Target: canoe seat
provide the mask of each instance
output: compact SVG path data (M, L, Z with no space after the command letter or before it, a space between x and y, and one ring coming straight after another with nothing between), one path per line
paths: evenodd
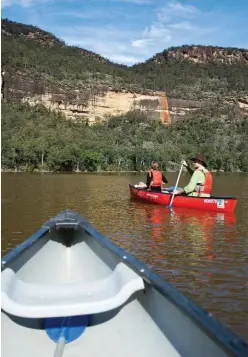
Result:
M142 278L122 262L120 262L109 276L101 280L87 283L83 282L57 284L51 285L30 283L20 280L13 270L6 268L1 274L1 292L2 310L12 315L29 318L42 318L66 316L71 316L100 313L111 310L120 306L127 301L133 293L144 289L144 282Z

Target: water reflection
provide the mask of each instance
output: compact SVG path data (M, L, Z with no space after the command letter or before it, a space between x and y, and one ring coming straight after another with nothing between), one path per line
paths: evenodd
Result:
M227 324L234 325L237 333L246 338L248 329L247 319L248 313L246 277L247 279L247 264L245 264L245 250L239 237L238 228L236 224L236 217L234 213L207 212L189 209L175 208L171 211L164 207L146 204L135 201L131 204L135 207L138 225L145 225L147 230L146 238L142 241L146 251L146 261L152 268L171 281L189 296L222 319ZM141 252L135 252L139 256Z
M214 247L215 235L219 233L219 237L224 236L225 242L231 241L233 243L235 239L236 233L235 227L236 217L234 213L226 213L212 212L180 208L176 207L171 210L162 206L157 206L134 201L133 204L137 212L138 222L144 222L150 231L149 239L151 240L153 253L157 252L160 256L161 260L165 258L166 251L161 251L161 247L167 240L167 244L173 244L179 240L183 246L185 241L191 248L191 254L211 261L215 256ZM167 237L166 232L170 233Z

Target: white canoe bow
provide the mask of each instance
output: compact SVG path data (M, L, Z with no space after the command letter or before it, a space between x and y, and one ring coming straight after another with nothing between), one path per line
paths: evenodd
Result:
M146 266L98 232L90 223L72 210L66 210L48 221L34 234L7 254L2 259L2 288L1 292L2 310L2 357L43 357L54 356L56 344L46 330L46 323L56 318L84 319L87 323L76 337L64 341L63 357L79 357L83 356L96 357L165 357L224 357L231 356L248 357L248 345L210 314L198 306L175 288Z

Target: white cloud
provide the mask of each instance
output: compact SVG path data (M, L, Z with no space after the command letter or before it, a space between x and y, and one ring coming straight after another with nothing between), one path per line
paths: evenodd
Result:
M133 46L131 47L141 48L149 46L150 43L151 45L151 39L139 39L141 40L136 40L132 41L131 45Z
M194 30L198 28L190 23L190 22L185 21L183 22L176 23L170 24L167 26L172 29L183 30Z
M129 43L129 39L136 35L134 31L124 31L119 28L111 26L95 27L97 26L77 26L71 27L65 27L58 28L56 32L59 32L59 36L69 45L78 46L97 53L111 60L112 61L127 64L131 64L143 60L139 53L131 50L132 48Z
M156 9L156 20L144 29L142 35L132 40L131 44L135 52L136 50L145 54L144 48L149 48L149 55L151 56L160 51L162 51L167 47L174 45L185 44L195 42L191 39L197 38L211 31L212 29L197 25L199 22L195 21L192 24L191 20L199 15L200 11L198 8L190 5L185 5L177 1L169 1L165 6L159 9Z
M177 1L170 1L164 7L160 8L157 10L157 14L159 21L163 22L167 22L174 18L179 18L177 17L184 18L192 18L199 14L200 10L197 8L191 5L185 5Z
M10 6L13 1L11 0L2 0L1 3L1 7L4 8Z
M158 22L159 23L154 23L150 26L145 29L143 33L144 37L148 37L154 39L163 39L167 40L171 39L171 31L166 27L162 24Z
M117 2L115 1L126 3L124 2L128 3L139 4L139 5L150 4L154 1L151 0L111 0L113 1Z
M56 16L63 16L68 18L73 17L80 19L91 20L93 20L97 18L101 19L101 22L104 18L105 22L109 19L114 19L119 16L120 17L130 19L137 19L138 15L132 14L127 13L121 9L112 9L114 10L110 11L107 9L95 9L93 8L85 10L84 8L80 9L76 10L78 11L65 11L57 12L53 15Z
M13 5L18 1L14 0L2 0L1 3L1 7L3 8L8 7Z
M24 7L31 7L29 6L33 5L33 0L22 0L18 2L21 4L19 5L22 5Z
M2 0L1 3L1 7L4 8L12 5L13 1L14 0Z
M103 12L99 10L85 11L81 10L83 11L74 11L60 12L55 14L56 16L75 17L81 19L85 19L89 20L104 16L105 18L108 17L106 16L111 17L111 14L106 12L106 13L103 14Z
M173 1L169 3L168 4L168 8L173 11L176 15L183 15L190 14L194 14L199 12L198 8L194 7L196 6L189 5L185 5L177 1Z
M142 58L132 56L128 56L119 54L112 54L111 59L112 62L120 63L128 65L133 65L131 64L136 63L143 60L142 59Z
M2 8L10 7L11 6L16 5L27 8L32 6L35 5L39 5L40 3L44 3L54 1L52 0L2 0L1 4L2 6Z
M143 38L133 40L131 43L132 47L141 49L147 47L156 48L158 44L162 46L162 43L165 47L165 43L168 43L172 38L170 29L166 27L162 24L158 22L152 24L146 28L143 32L142 36Z

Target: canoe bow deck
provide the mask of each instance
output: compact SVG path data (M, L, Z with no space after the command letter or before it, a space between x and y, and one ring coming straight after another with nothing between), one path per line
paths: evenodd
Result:
M2 258L2 357L10 357L53 356L56 344L47 336L44 327L45 320L55 316L68 316L89 315L89 325L80 337L65 346L63 357L95 356L112 357L127 357L170 356L209 357L235 356L242 357L247 356L248 346L238 337L222 325L210 314L199 307L143 264L96 231L85 219L70 210L66 210L46 223L33 235Z
M174 195L173 206L178 207L190 208L210 211L223 212L234 212L237 202L237 198L233 196L222 196L200 197L194 197L179 195ZM135 186L130 184L129 186L130 192L132 198L140 200L144 202L163 205L169 205L172 195L171 193L163 192L162 193L149 191L143 188L135 188Z

